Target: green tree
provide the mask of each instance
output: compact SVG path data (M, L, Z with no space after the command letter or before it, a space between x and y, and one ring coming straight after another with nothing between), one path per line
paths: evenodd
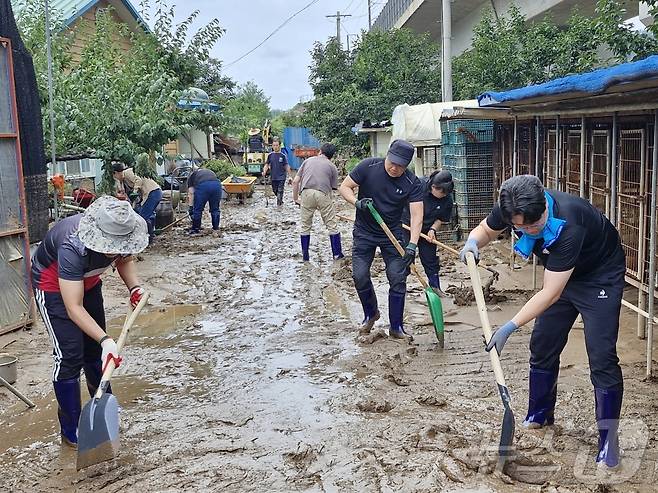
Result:
M418 35L408 29L364 32L350 52L342 50L334 38L325 44L316 43L312 51L312 62L309 82L314 92L314 99L304 105L302 120L322 140L332 141L351 152L361 154L365 153L366 138L353 135L352 127L361 121L367 119L378 121L390 118L395 106L405 103L412 104L440 100L440 50L438 45L430 40L428 34Z
M246 142L247 132L250 127L256 127L260 128L270 116L269 99L262 90L252 80L243 85L239 86L232 97L227 101L223 111L223 121L222 128L229 134Z
M529 23L515 6L511 8L508 14L495 20L491 12L486 13L475 28L472 48L453 60L454 95L456 99L469 99L488 91L497 91L539 83L558 77L590 70L597 67L643 58L658 50L656 39L647 33L635 31L623 23L625 11L617 0L598 0L594 16L586 17L574 11L564 27L557 26L550 18L537 22Z

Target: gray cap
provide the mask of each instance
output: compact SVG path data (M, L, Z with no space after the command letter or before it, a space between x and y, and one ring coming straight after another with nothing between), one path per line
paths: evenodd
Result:
M397 139L392 142L387 153L387 157L391 163L401 166L407 167L414 157L415 149L412 144L402 139Z

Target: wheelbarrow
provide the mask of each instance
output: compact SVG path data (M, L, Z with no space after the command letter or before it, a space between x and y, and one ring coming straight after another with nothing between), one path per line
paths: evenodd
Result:
M222 181L222 185L225 191L229 196L234 195L238 197L240 204L244 204L244 200L252 195L255 184L258 177L252 176L244 176L240 177L231 175Z

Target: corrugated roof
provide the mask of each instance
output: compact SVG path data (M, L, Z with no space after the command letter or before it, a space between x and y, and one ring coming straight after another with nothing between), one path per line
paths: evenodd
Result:
M653 55L635 62L626 63L581 74L567 76L541 84L518 88L502 92L488 92L477 97L480 107L495 106L513 106L551 98L592 96L612 91L617 86L629 87L633 83L640 81L656 81L658 77L658 55Z
M49 4L52 11L56 11L64 20L66 26L70 25L101 1L99 0L50 0ZM115 0L115 2L122 4L137 23L149 29L139 13L129 0ZM21 0L11 0L12 6L16 13L20 12L22 5Z

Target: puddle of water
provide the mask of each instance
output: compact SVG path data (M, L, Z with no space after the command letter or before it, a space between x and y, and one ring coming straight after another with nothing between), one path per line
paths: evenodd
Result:
M173 305L143 313L137 319L131 330L131 336L148 337L161 336L162 334L173 333L188 326L190 317L200 313L203 309L202 305L190 304L184 305ZM118 317L108 321L108 332L114 336L118 336L124 323L125 317Z

